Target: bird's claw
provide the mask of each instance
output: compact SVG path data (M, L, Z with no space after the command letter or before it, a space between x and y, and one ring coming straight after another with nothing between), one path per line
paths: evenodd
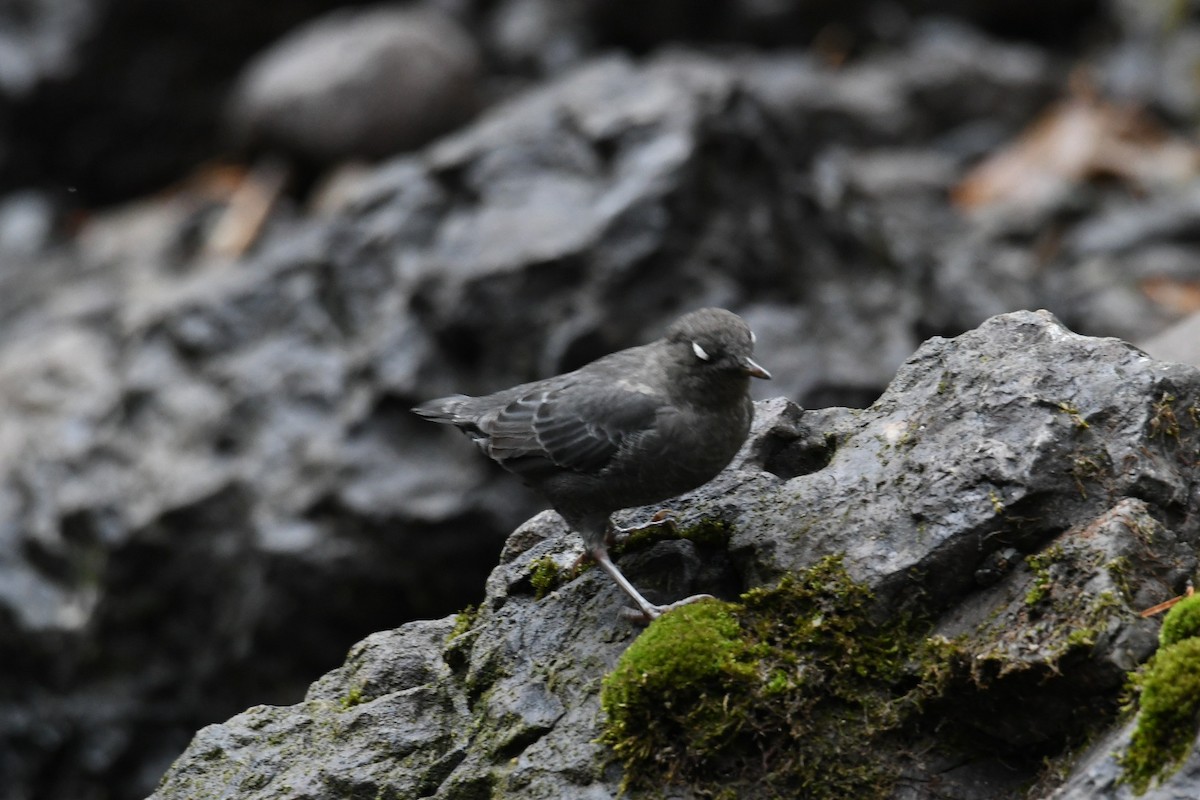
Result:
M666 605L655 605L649 604L644 608L638 609L627 607L621 609L620 616L625 619L638 624L646 625L666 613L675 609L698 601L715 599L711 594L697 594Z

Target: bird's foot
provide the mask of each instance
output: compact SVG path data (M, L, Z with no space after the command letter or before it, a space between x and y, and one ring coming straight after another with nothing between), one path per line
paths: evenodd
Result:
M647 624L668 612L683 605L707 599L713 599L711 595L703 594L692 596L668 605L656 605L651 603L633 586L612 561L607 549L604 545L591 548L590 553L599 565L617 584L636 605L636 609L628 608L622 609L621 614L624 618L643 624Z
M666 605L660 605L648 604L644 607L635 609L628 607L623 608L620 612L621 617L637 624L647 625L655 619L672 610L698 601L715 599L711 594L697 594Z

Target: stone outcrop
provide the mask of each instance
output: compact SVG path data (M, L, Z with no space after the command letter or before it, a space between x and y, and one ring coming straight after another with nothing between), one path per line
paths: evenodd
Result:
M1119 723L1117 707L1126 675L1155 650L1158 622L1137 612L1180 592L1196 566L1200 504L1200 370L1153 360L1124 342L1076 336L1043 311L998 316L957 339L931 339L906 362L885 394L870 409L804 412L784 399L761 402L751 438L734 464L711 484L667 505L683 536L627 548L620 565L636 581L666 599L704 590L728 600L839 555L851 579L871 590L877 619L922 619L924 641L937 646L938 687L905 724L904 737L880 741L898 772L878 797L1004 799L1021 797L1034 780L1049 793L1064 777L1043 767L1048 758L1069 765L1071 748ZM599 704L603 680L642 630L619 618L620 594L597 570L569 571L582 546L548 511L520 527L510 536L478 609L375 634L353 648L345 664L316 682L299 705L256 708L201 731L164 778L153 800L199 797L432 797L445 799L615 797L624 777L620 762L598 741L606 723ZM668 797L695 797L686 783L670 784L668 762L658 782ZM771 798L780 789L747 785L740 795ZM780 730L780 746L805 747ZM1110 753L1082 762L1091 771ZM626 512L632 520L656 509Z

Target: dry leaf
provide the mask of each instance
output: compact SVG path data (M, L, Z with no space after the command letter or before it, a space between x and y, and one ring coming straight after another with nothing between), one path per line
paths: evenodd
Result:
M1143 293L1154 303L1175 314L1184 315L1200 311L1200 281L1178 280L1160 276L1144 278L1139 285Z
M1070 98L1052 107L1028 128L1014 143L994 154L973 168L953 191L953 202L966 211L994 205L1034 206L1050 203L1084 181L1111 177L1128 183L1137 189L1156 184L1181 182L1194 175L1200 167L1200 150L1195 145L1169 133L1140 110L1102 101L1080 89Z

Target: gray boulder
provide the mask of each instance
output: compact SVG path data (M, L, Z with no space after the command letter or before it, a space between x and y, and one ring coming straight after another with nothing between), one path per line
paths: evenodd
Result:
M296 29L249 64L234 89L228 125L237 139L252 146L272 148L317 161L379 157L419 147L467 120L479 105L480 56L473 38L451 18L428 9L384 5L363 10L339 10Z
M921 637L937 651L938 688L892 737L871 741L892 779L873 796L917 799L953 796L981 800L1023 797L1031 781L1049 791L1063 780L1043 771L1043 759L1061 756L1084 735L1114 724L1125 674L1154 652L1157 624L1136 612L1179 592L1196 565L1200 371L1155 361L1123 342L1074 335L1044 311L1000 315L957 339L931 339L907 362L882 398L866 411L803 411L783 399L759 403L755 429L737 461L711 484L667 504L685 536L627 550L621 568L661 598L705 590L729 600L840 554L850 576L872 591L875 619L924 619ZM614 797L622 784L622 767L602 743L601 681L642 632L618 617L619 591L596 570L567 571L582 547L554 514L545 511L514 532L487 583L486 599L477 610L372 635L353 649L344 665L314 683L303 703L282 707L261 706L201 731L163 779L153 799L367 796L428 797L455 800L501 795L514 798ZM781 789L728 776L727 788L747 797L776 797ZM700 797L686 783L670 784L663 772L659 789L669 797ZM788 740L785 726L774 748L809 746ZM629 521L655 509L628 511Z

